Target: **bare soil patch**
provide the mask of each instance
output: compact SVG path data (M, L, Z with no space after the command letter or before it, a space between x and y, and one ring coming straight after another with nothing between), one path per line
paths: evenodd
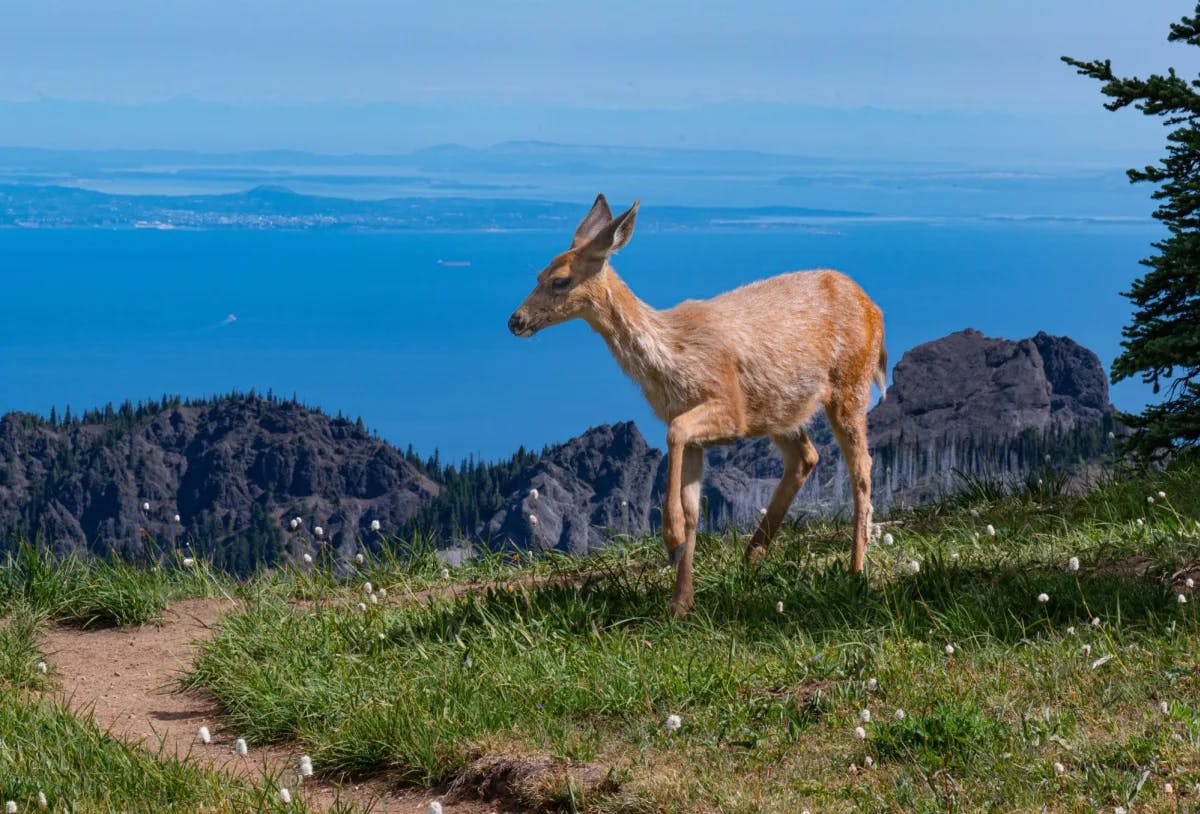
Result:
M329 809L339 797L387 814L424 814L429 800L441 800L447 814L485 814L499 809L476 801L448 799L445 789L396 791L383 780L340 784L321 779L295 783L300 749L286 746L252 747L247 758L234 754L234 742L239 734L224 727L216 701L203 693L178 691L177 681L190 666L197 645L207 638L222 615L240 607L236 601L220 599L192 599L173 603L157 624L135 627L89 630L67 627L51 627L43 637L43 649L58 678L61 696L77 714L90 715L97 724L117 737L163 754L179 757L259 784L268 775L282 777L286 785L316 810ZM195 743L199 727L209 727L212 744Z

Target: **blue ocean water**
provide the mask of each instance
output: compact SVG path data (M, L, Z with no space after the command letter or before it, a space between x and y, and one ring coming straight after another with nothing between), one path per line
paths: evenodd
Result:
M472 454L492 458L567 438L594 424L634 418L658 445L663 431L596 336L581 322L551 328L530 340L514 339L505 320L527 293L539 268L570 239L558 233L366 233L340 232L0 230L0 272L6 307L0 323L0 410L75 410L169 393L198 396L254 387L362 418L385 439L453 459ZM906 348L966 327L1016 339L1041 331L1072 336L1111 363L1131 308L1119 294L1143 270L1137 263L1161 232L1149 222L865 221L831 222L806 232L641 232L613 263L639 296L658 307L713 294L760 277L799 268L835 267L853 275L883 308L893 362ZM1114 401L1122 408L1136 408L1149 397L1148 389L1136 381L1114 388Z

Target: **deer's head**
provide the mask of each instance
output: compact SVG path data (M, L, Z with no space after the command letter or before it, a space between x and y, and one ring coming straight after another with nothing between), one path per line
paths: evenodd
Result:
M578 317L587 317L596 305L603 302L605 297L604 271L610 256L628 243L635 224L638 202L634 203L629 210L614 218L602 193L577 228L570 249L554 258L539 274L534 288L510 318L508 325L511 332L518 337L527 337L544 328Z

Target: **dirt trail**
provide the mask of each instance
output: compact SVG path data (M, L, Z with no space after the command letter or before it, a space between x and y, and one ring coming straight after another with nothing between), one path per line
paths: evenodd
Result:
M62 696L77 713L90 713L100 726L124 740L173 755L259 783L267 771L284 776L294 794L301 785L294 782L300 751L283 747L253 747L246 758L235 755L233 746L238 734L225 728L214 700L201 693L177 691L176 681L190 666L196 646L210 635L212 626L224 614L239 607L232 600L196 599L175 602L156 625L88 631L62 627L50 628L43 638L43 649L60 682ZM308 780L299 795L315 810L327 810L338 797L371 806L371 811L392 814L425 814L428 801L441 800L447 814L484 814L497 808L477 802L450 802L437 790L394 791L381 781L344 785ZM196 732L202 724L211 730L212 744L195 744Z

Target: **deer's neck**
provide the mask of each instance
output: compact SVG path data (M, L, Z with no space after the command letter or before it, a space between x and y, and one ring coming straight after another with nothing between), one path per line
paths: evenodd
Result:
M610 268L606 268L604 292L597 302L593 303L593 312L586 320L605 340L621 368L647 391L666 381L671 379L675 361L666 324L659 312L636 297L624 282Z

